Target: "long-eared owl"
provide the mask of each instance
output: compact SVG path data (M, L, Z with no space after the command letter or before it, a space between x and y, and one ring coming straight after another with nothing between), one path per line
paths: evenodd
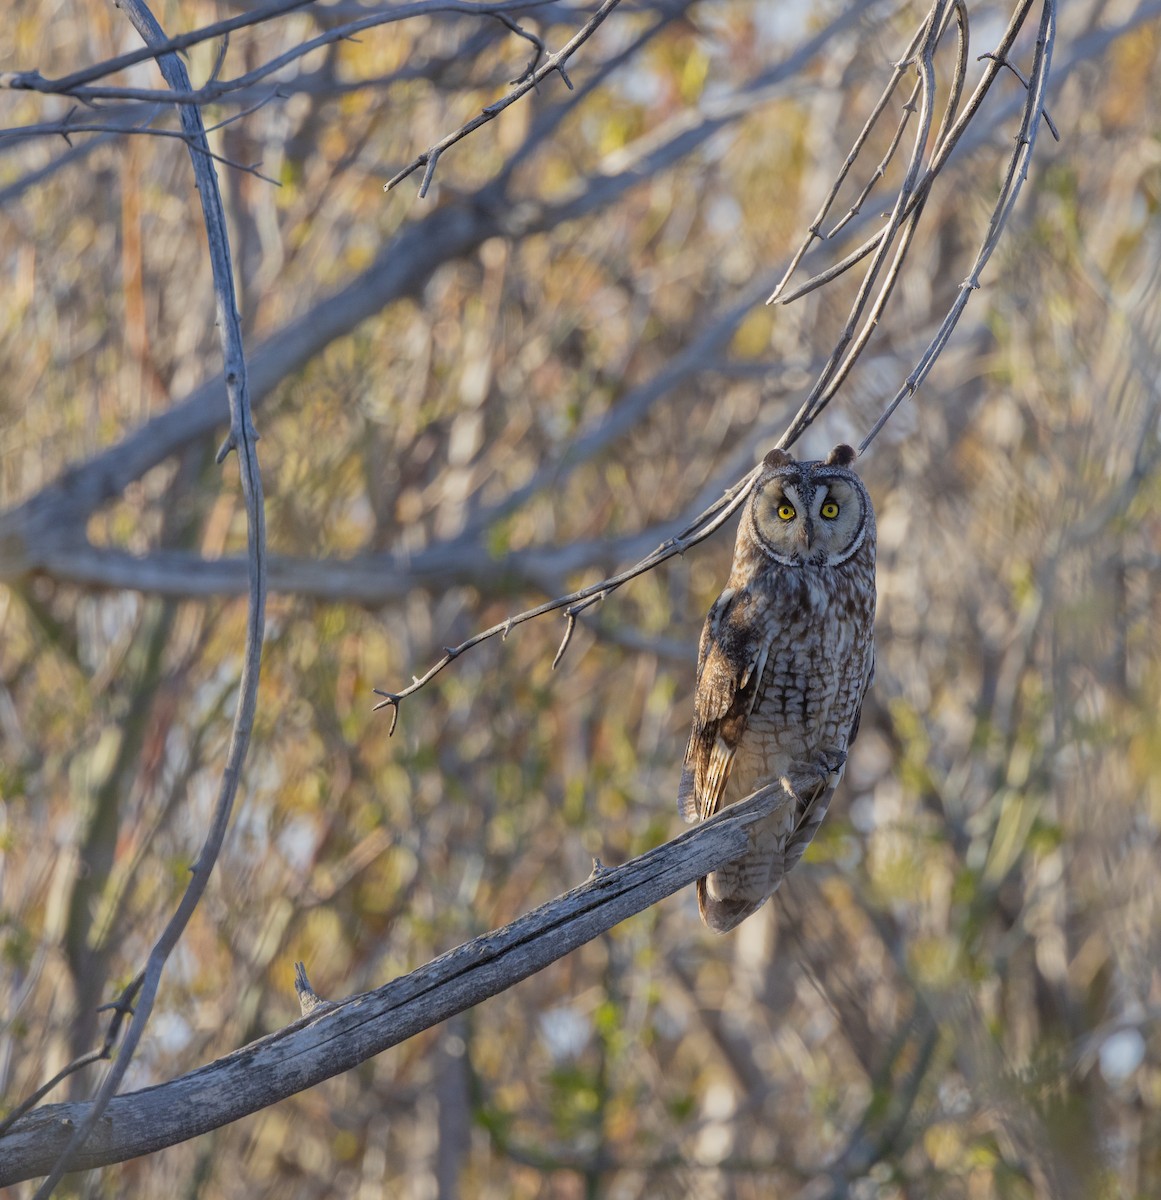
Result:
M679 813L689 822L707 818L765 786L780 784L785 795L772 814L749 827L750 848L744 856L698 881L697 894L702 919L710 929L725 933L758 909L779 886L816 834L844 771L874 667L873 629L875 610L875 521L869 494L850 466L856 455L851 447L839 444L824 461L797 462L781 448L770 451L742 513L729 580L707 616L700 642L694 715L678 796Z

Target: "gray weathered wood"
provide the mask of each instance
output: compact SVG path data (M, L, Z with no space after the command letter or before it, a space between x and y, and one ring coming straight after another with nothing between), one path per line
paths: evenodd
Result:
M241 1118L337 1074L514 985L621 922L743 854L747 844L747 825L772 811L778 790L771 787L623 866L598 869L587 882L496 931L482 935L374 991L349 998L172 1081L113 1098L72 1166L76 1170L108 1165L179 1143ZM89 1108L88 1104L62 1103L40 1108L20 1119L0 1141L0 1187L48 1173Z

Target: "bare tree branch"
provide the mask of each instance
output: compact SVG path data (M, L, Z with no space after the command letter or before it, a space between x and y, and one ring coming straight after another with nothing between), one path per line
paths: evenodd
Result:
M911 158L887 221L834 350L779 444L788 448L827 405L865 347L889 297L922 213L922 199L917 196L916 188L934 114L935 85L934 60L936 47L944 28L945 4L937 0L920 31L917 65L921 103ZM967 57L966 20L961 14L959 43L955 73L943 125L953 116L959 99ZM858 338L854 331L867 309L873 288L897 234L901 236L895 257L876 302L871 307ZM846 171L845 163L839 181Z
M1025 180L1044 108L1052 50L1055 38L1055 0L1044 0L1041 21L1020 129L999 198L993 210L983 242L948 314L914 370L908 377L860 444L860 453L867 448L905 398L914 394L928 374L948 340L967 304L971 292L979 288L980 274L996 247ZM993 61L1003 62L1006 48L993 56Z
M478 115L425 151L388 181L384 186L384 191L390 190L421 167L426 167L419 191L420 199L426 196L440 155L447 149L496 117L501 112L537 86L555 70L571 92L573 86L564 69L564 64L595 31L621 0L604 0L603 4L584 26L556 53L548 55L546 62L517 84L515 88L500 99L485 107Z
M564 609L567 624L563 639L552 665L558 666L569 643L579 614L605 598L624 584L706 539L722 526L744 502L761 469L755 468L719 500L699 515L679 533L660 544L654 551L626 570L599 582L515 615L445 651L444 655L425 673L399 692L391 692L376 688L374 693L384 698L375 709L391 708L392 717L389 733L395 732L401 701L423 688L453 661L472 648L497 636L505 639L513 628L543 615Z
M237 451L248 527L249 594L247 629L238 699L226 762L209 829L181 901L151 950L145 967L118 999L108 1041L114 1039L127 1011L134 1015L117 1055L81 1121L69 1127L53 1168L36 1192L36 1200L47 1200L97 1125L124 1078L149 1019L164 967L202 898L223 843L249 742L256 708L266 604L266 544L262 486L256 451L257 432L252 421L240 318L235 299L228 235L222 202L199 109L188 107L181 109L182 125L190 141L191 159L203 210L213 273L218 325L221 331L230 417L229 433L218 457L220 462L231 449ZM163 32L143 0L120 0L123 9L147 44L165 41ZM159 67L172 87L189 87L188 74L177 55L171 52L159 58ZM205 153L195 153L194 143Z
M498 930L469 941L423 967L376 990L335 1003L217 1061L164 1084L114 1098L85 1148L73 1158L73 1169L88 1169L139 1156L205 1133L321 1082L507 989L623 921L745 853L748 843L747 826L772 812L782 788L777 783L655 849L617 867L604 867L579 886ZM88 1122L93 1104L56 1104L21 1117L4 1136L0 1158L0 1188L43 1173L58 1159L74 1125Z
M621 537L580 541L563 546L538 545L516 550L498 559L481 541L456 538L409 555L375 554L346 559L270 557L267 562L269 591L326 601L378 605L394 601L417 589L436 589L462 585L500 594L519 586L543 589L551 595L570 574L638 558L666 534L664 525ZM140 557L118 549L79 546L67 570L54 571L55 578L85 587L133 590L148 594L187 597L239 596L248 590L248 563L243 557L206 558L191 552L160 550Z
M473 3L469 0L415 0L411 3L368 10L356 19L341 23L241 76L220 82L214 75L204 87L192 90L187 76L184 87L172 90L89 85L94 80L151 59L156 59L193 46L316 5L317 0L284 0L277 4L243 14L164 41L156 46L128 53L56 79L45 78L37 71L0 73L0 88L70 96L87 102L112 99L197 106L217 102L242 89L247 88L315 50L347 39L364 30L436 13L448 13L487 17L549 5L556 0L497 0L493 3ZM330 7L318 4L315 11L324 16L330 13Z
M258 170L262 163L248 164L238 163L210 150L184 131L164 129L138 124L129 125L102 121L75 121L70 113L63 121L13 129L9 133L21 139L49 136L60 136L67 140L76 134L95 134L125 136L145 136L174 139L184 142L193 153L203 154L212 160L230 168L252 175L276 187L282 184ZM268 103L272 96L268 96L256 104L255 108ZM210 132L227 124L229 120L212 127ZM232 120L247 114L236 114Z
M510 205L504 175L478 190L467 203L446 204L404 228L365 271L255 347L248 360L251 403L260 404L280 382L297 371L331 343L392 302L417 293L440 264L464 256L491 237L527 235L605 208L653 173L691 153L725 126L744 117L758 101L777 97L802 68L876 0L859 0L787 57L712 106L692 123L686 117L673 121L634 158L619 154L616 162L591 176L582 190L553 204ZM69 469L58 479L14 509L0 514L0 580L10 580L40 570L62 578L75 578L79 562L90 559L85 525L96 509L195 439L210 433L227 418L222 376L216 375L109 449ZM728 309L716 332L724 341L747 311L739 304ZM556 115L534 126L526 145L539 144L560 118ZM577 98L575 93L553 113L559 114ZM620 428L614 411L609 431Z

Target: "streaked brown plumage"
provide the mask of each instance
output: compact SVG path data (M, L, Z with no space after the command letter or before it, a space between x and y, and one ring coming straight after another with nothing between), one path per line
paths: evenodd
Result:
M757 910L780 884L817 832L844 771L847 752L857 733L862 703L873 672L873 629L875 606L875 522L869 494L849 466L856 453L842 444L823 461L797 462L783 450L772 450L741 516L730 579L709 613L701 636L694 717L678 797L679 811L688 822L706 818L768 784L781 782L786 799L770 816L750 827L751 850L741 859L698 881L699 910L708 927L723 933Z

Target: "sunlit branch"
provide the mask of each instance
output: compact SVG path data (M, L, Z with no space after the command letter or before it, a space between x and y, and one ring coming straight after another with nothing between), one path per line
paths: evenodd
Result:
M849 357L846 352L870 299L871 293L896 236L908 219L908 207L915 190L932 123L935 90L934 59L935 48L942 30L943 0L938 0L928 16L921 40L918 61L922 98L911 158L881 240L861 283L846 322L830 358L790 424L780 444L785 447L793 443L825 406L833 391L828 385L838 384L850 369L872 330L877 311L868 320L866 334L853 348ZM913 223L908 234L902 240L893 270L889 272L884 291L876 308L880 311L888 296L914 231Z
M813 404L807 403L800 412L801 427L792 426L789 432L791 439L807 427L835 396L870 340L882 317L898 279L920 221L928 192L924 193L913 206L909 203L906 180L898 201L898 211L911 210L902 220L899 242L878 295L842 363L836 367L824 386L815 388L817 395ZM958 35L955 69L949 96L935 141L936 148L941 145L958 107L966 75L969 43L967 13L962 0L956 0L946 19L954 13L957 19ZM919 78L915 91L922 91L923 104L917 148L926 141L930 123L929 112L934 90L934 49L937 38L928 40L920 53ZM836 225L830 236L845 226L856 214L863 200L893 154L905 125L901 120L889 151L855 205ZM842 336L848 339L862 310L856 302ZM917 92L913 92L908 104L912 103ZM868 281L874 278L869 268Z
M972 292L980 287L979 276L995 249L1025 180L1044 106L1055 33L1055 0L1044 0L1040 25L1020 128L999 198L992 212L983 241L966 279L960 286L955 301L918 363L860 444L859 453L863 452L879 433L904 399L915 394L947 343L967 304Z
M789 280L797 271L802 259L815 241L823 237L821 228L842 186L858 158L866 142L907 70L912 65L915 53L923 37L925 28L921 25L901 59L896 63L890 79L855 140L836 176L816 215L808 226L806 235L792 255L783 275L768 300L768 304L780 298ZM920 86L918 79L911 96L905 105L889 150L879 168L884 169L898 144L913 109L913 100ZM863 199L877 180L877 171L867 185ZM837 225L831 236L839 230Z

